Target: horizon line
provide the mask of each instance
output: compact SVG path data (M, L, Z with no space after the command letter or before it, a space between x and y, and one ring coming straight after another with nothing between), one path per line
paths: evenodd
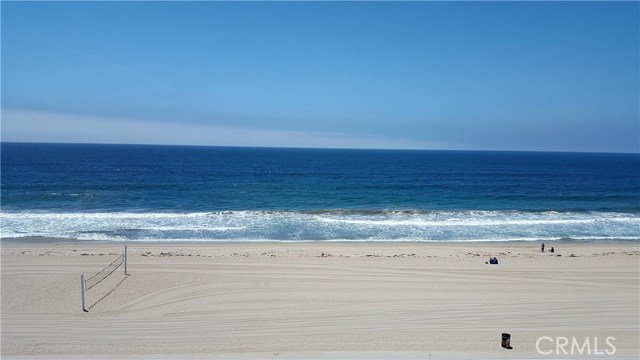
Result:
M150 143L121 143L115 142L111 143L107 142L62 142L22 141L6 141L0 139L0 144L28 144L51 145L102 145L125 146L187 147L214 148L277 149L323 150L352 150L357 151L364 150L387 151L418 151L449 152L497 152L512 153L516 152L523 153L542 153L575 154L612 154L635 155L640 155L640 150L636 152L600 151L580 151L576 150L572 151L566 150L520 150L498 149L458 149L414 148L368 148L364 147L360 148L356 147L307 147L285 146L262 146L240 145L222 145L200 144L172 144Z

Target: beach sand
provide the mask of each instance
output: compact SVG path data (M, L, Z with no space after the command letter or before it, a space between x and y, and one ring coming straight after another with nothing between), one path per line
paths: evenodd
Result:
M547 251L553 245L557 252L541 254L538 243L352 243L330 242L298 243L128 243L128 277L121 268L86 294L90 312L81 311L80 274L92 274L113 261L123 249L123 244L70 241L2 241L1 274L2 359L304 359L519 359L586 358L637 359L640 353L640 245L636 243L605 244L561 242L547 244ZM570 339L565 351L570 352L572 337L584 347L581 353L565 354L555 347L558 337ZM500 340L502 332L511 333L513 350L501 349ZM498 257L499 265L486 265L490 255Z

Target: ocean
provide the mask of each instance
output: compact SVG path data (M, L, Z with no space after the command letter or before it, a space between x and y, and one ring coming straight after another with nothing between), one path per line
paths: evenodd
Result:
M471 241L640 241L640 154L452 151L297 149L126 145L47 144L1 143L1 234L2 238L55 237L89 240L142 241L422 241L426 242Z

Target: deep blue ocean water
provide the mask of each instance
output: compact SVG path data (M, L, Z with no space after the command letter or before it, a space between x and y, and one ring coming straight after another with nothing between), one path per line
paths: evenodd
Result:
M640 154L624 154L440 151L292 149L122 145L38 144L1 143L2 237L44 236L102 240L279 241L356 240L367 241L507 241L511 240L548 241L565 239L599 241L615 239L640 241Z

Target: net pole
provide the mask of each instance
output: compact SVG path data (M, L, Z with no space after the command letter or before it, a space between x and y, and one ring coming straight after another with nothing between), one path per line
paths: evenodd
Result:
M85 304L85 286L84 275L80 275L81 285L81 291L82 309L83 311L87 312Z
M127 268L127 246L125 243L124 256L124 274L127 275L128 275Z

